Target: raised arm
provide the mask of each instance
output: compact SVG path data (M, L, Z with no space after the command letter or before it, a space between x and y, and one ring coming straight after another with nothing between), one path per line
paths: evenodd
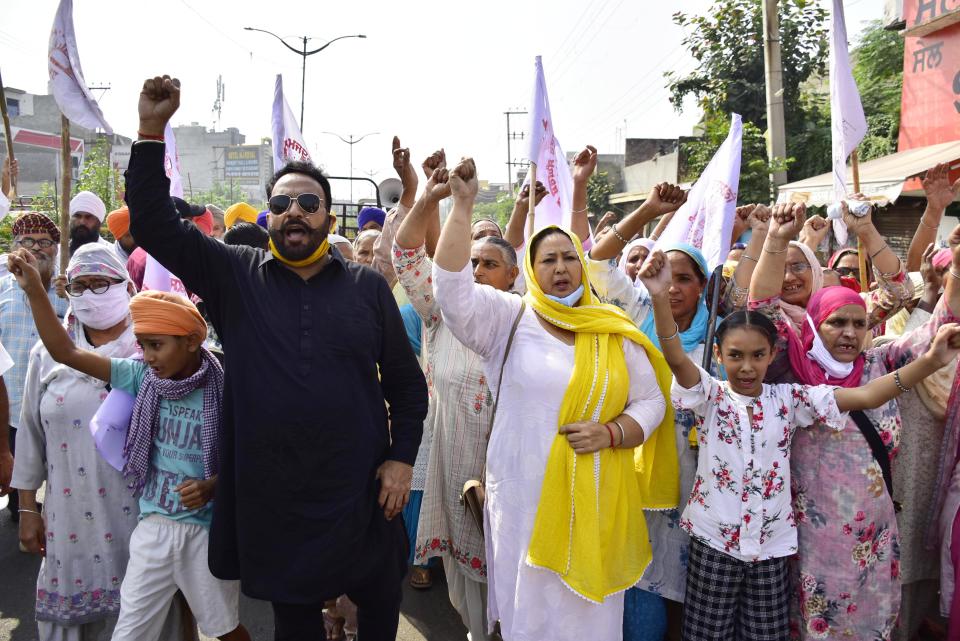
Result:
M678 186L667 183L661 183L652 188L648 197L642 205L614 226L610 233L605 234L594 246L590 251L590 256L595 260L604 260L613 258L619 254L630 240L641 231L646 224L657 217L676 211L686 201L687 193Z
M392 288L396 283L397 276L394 270L392 251L395 236L399 227L405 219L414 203L418 182L416 173L410 162L410 152L408 148L402 148L398 137L394 136L392 142L393 167L397 172L402 184L402 192L396 207L387 214L381 233L374 242L372 268L386 278L388 285Z
M926 207L908 250L907 257L906 271L916 271L920 268L923 252L929 244L936 242L937 233L946 208L957 196L960 191L960 179L951 185L949 181L949 163L939 164L927 171L922 183L927 199Z
M579 237L582 243L586 243L590 236L590 229L588 219L587 187L591 176L595 173L598 159L596 147L588 145L574 157L572 173L573 183L571 223L571 231Z
M26 249L19 249L8 255L8 269L15 277L28 298L40 339L54 360L93 377L109 382L111 377L111 363L109 358L97 354L77 347L65 329L61 324L42 284L35 257Z
M857 217L850 212L846 202L840 202L844 221L847 225L849 231L858 238L867 254L873 262L875 270L888 277L894 276L901 271L902 266L899 258L887 244L875 227L872 221L872 210L863 217Z
M471 240L471 217L478 189L475 164L471 158L464 158L449 174L449 181L454 203L452 212L442 229L435 257L435 264L447 272L459 272L470 262Z
M700 371L684 352L679 336L679 330L670 308L669 291L672 284L672 274L669 261L664 252L657 250L650 255L639 272L638 276L649 291L652 299L656 330L663 354L677 381L683 388L691 388L701 381Z
M830 222L822 216L814 215L807 219L799 235L799 242L803 243L815 252L818 251L819 246L829 233L831 226Z
M732 312L746 307L750 284L767 236L771 212L770 208L763 205L751 205L737 207L737 217L746 216L746 222L753 232L743 252L735 270L730 284L725 295L727 312Z
M130 231L139 245L165 267L182 280L187 289L199 295L212 308L224 289L219 286L222 277L233 273L231 255L235 254L235 249L203 234L197 227L181 220L170 197L169 182L165 172L164 145L161 141L167 123L180 105L180 86L178 80L165 76L146 79L139 100L139 132L142 136L132 147L130 162L126 174L126 197L131 217Z
M843 412L876 408L899 395L905 389L910 390L923 379L950 363L960 354L960 324L947 324L940 327L928 351L894 372L875 379L860 387L854 388L838 388L835 392L838 407Z
M515 201L513 209L504 232L504 239L511 243L514 248L519 248L523 246L525 242L525 230L529 207L529 185L524 185ZM536 184L535 199L535 206L539 204L546 195L547 191L544 185L539 180Z
M757 301L780 295L782 287L788 249L790 240L796 237L804 225L806 208L804 204L787 203L775 205L769 223L769 229L752 278L750 282L749 299Z

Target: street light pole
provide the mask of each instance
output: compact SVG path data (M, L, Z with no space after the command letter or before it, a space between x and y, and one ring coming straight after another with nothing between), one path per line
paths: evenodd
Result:
M301 110L300 127L302 132L304 127L305 95L305 70L306 60L308 56L313 55L322 51L338 40L349 38L360 38L365 39L366 35L361 34L340 36L329 41L320 47L311 51L307 51L307 43L310 38L306 36L302 36L302 51L290 45L282 38L274 33L264 29L249 27L244 27L244 30L262 32L270 35L276 38L286 47L298 55L302 56L302 75L301 98Z
M359 137L355 139L353 134L349 134L349 140L334 132L325 131L321 133L335 136L350 146L350 202L353 203L353 146L367 137L374 135L379 135L379 132L371 132Z

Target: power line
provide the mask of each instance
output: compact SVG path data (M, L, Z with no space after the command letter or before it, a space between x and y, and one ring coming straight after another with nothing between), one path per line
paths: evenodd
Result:
M607 15L587 42L577 51L575 56L568 58L569 62L566 68L562 71L558 71L557 75L555 79L557 82L568 73L570 69L574 68L579 55L589 49L589 47L603 29L603 28L616 13L623 4L625 0L620 0ZM599 16L599 12L594 19L594 23ZM589 30L590 26L586 28Z
M554 71L558 70L571 54L575 41L570 43L569 47L565 48L566 43L569 38L576 33L584 33L595 21L598 15L604 10L605 4L600 4L590 19L586 27L583 26L583 19L592 8L597 4L597 0L593 0L584 10L555 52L556 59L556 63L551 65Z

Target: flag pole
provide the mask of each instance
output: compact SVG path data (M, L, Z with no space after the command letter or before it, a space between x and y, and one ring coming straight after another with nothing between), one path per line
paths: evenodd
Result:
M527 225L527 232L526 236L528 240L533 236L535 229L536 186L537 184L537 163L531 160L529 170L528 208Z
M7 150L7 154L9 161L11 174L10 179L11 184L9 196L10 200L16 199L16 180L13 171L14 153L10 122L6 103L4 86L2 80L2 76L0 76L0 116L2 116Z
M61 134L62 180L60 216L60 230L61 234L60 245L60 274L65 276L69 259L69 207L71 188L71 176L72 170L69 121L66 115L61 115Z
M857 243L861 292L868 292L872 274L868 274L866 250L861 239L858 237ZM854 193L860 193L860 180L859 171L858 150L854 149L851 154L852 173Z

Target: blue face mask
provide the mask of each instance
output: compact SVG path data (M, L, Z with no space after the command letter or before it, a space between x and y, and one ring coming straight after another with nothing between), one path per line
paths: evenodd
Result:
M573 307L582 298L584 290L583 284L581 284L575 291L565 297L559 297L545 293L544 295L553 301L568 307Z

